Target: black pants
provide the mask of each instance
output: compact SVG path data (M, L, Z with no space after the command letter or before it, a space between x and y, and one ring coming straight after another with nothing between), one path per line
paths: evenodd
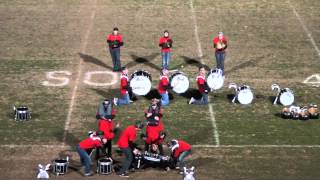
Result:
M100 152L101 150L103 155L105 153L107 157L112 157L112 140L108 140L106 144L104 144L101 148L97 148L96 151L96 159L99 159L100 157Z

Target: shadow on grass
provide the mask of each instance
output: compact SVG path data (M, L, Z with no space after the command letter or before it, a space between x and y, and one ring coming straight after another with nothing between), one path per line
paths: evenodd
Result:
M190 88L184 93L180 94L180 96L185 97L183 98L190 99L192 97L196 98L197 99L201 98L202 97L198 90L194 88Z
M159 54L160 53L153 53L153 54L146 56L138 56L134 54L130 54L130 55L133 60L133 61L130 62L125 65L128 68L133 67L139 64L147 65L148 66L156 70L160 71L161 69L162 68L150 62L151 61L155 59Z
M153 90L152 88L148 94L144 96L146 99L150 100L154 98L161 99L161 96L158 92L158 90L153 88Z
M264 57L269 56L267 55L262 55L264 56L256 57L258 58L248 60L241 63L237 65L236 65L230 69L225 71L225 75L226 74L238 71L239 70L250 67L254 67L264 59Z
M84 62L86 62L98 65L99 66L104 67L110 70L113 70L113 68L105 63L103 61L96 58L92 56L86 54L80 53L78 53L81 59L83 59Z

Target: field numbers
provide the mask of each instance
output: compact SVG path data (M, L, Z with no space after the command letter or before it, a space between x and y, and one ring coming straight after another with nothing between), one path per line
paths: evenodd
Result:
M303 83L312 85L313 86L320 87L320 74L314 74L306 78L303 82Z
M118 82L117 77L117 73L112 72L108 71L88 71L90 72L86 72L84 78L83 82L88 85L93 86L110 86L115 84ZM51 72L47 72L46 75L47 80L42 82L41 84L44 86L48 86L57 87L67 86L70 82L70 80L69 76L70 76L73 74L69 71L49 71ZM106 77L107 76L111 77L111 81L107 82L105 81L106 79L109 80L109 78L103 78L103 82L92 82L92 77L94 77L95 76L102 76Z

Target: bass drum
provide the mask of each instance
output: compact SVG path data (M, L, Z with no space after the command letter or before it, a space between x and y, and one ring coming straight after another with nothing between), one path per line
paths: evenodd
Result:
M170 78L170 86L171 86L173 91L178 94L184 93L188 90L189 86L189 82L188 77L183 73L181 72L177 72L173 74Z
M240 104L245 104L243 105L250 104L251 104L253 100L253 94L249 86L243 86L239 87L238 95L237 98Z
M208 74L207 78L207 82L208 86L212 89L217 90L223 87L224 82L224 78L223 73L221 69L212 69Z
M293 104L294 102L294 95L292 91L288 88L284 88L286 89L282 89L279 94L279 99L280 103L284 106L288 106Z
M142 70L137 70L131 75L130 82L130 87L132 88L132 92L137 95L139 96L143 96L149 93L151 89L152 84L151 83L152 79L150 74L146 71Z

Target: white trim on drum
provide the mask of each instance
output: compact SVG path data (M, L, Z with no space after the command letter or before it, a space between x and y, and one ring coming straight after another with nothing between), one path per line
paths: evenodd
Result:
M202 64L204 64L203 58L202 60L203 54L200 39L198 31L197 19L193 3L193 0L188 1L190 2L191 14L194 26L194 32L197 45L198 55ZM210 120L211 118L214 134L213 134L215 141L216 145L219 146L220 144L219 135L217 127L216 119L215 118L213 109L211 104L208 104L210 116Z

